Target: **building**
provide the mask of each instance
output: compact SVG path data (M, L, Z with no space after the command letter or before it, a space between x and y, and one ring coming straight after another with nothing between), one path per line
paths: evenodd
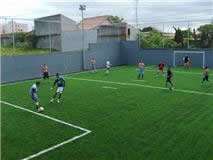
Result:
M50 48L54 50L61 51L62 51L62 33L65 32L71 31L78 30L78 26L77 26L76 22L60 14L56 14L58 15L53 15L35 19L34 22L35 35L38 37L37 47L40 48Z
M79 23L79 28L82 28L82 24L83 22L84 29L87 30L97 30L97 42L101 42L115 40L136 40L137 38L137 30L132 26L131 26L124 22L118 23L113 23L110 18L111 17L113 16L109 15L106 15L104 16L99 16L86 18L83 20L84 21Z
M37 47L40 48L51 48L52 51L61 51L65 52L67 51L82 50L82 34L80 29L75 21L61 14L56 14L58 15L53 15L45 17L35 19L34 21L35 27L35 34L38 38ZM95 31L91 30L92 31L85 32L84 49L88 48L89 43L96 43L97 41L97 35Z
M101 16L95 17L85 18L83 22L84 26L84 32L81 31L82 21L78 24L71 19L61 14L56 14L58 15L53 15L45 17L34 19L35 29L35 34L38 38L37 47L40 48L50 48L54 51L61 51L65 52L67 51L82 50L82 48L87 49L90 43L104 42L108 41L117 40L136 40L137 34L133 34L134 29L135 28L131 26L124 23L115 24L110 21L109 17L113 16ZM82 42L84 38L84 43Z
M28 24L20 23L19 23L15 21L9 21L9 22L5 24L0 27L2 29L0 30L2 34L4 34L16 32L28 32Z

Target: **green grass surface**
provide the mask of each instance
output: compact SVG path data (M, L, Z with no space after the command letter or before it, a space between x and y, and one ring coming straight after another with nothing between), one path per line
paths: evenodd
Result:
M0 48L0 53L1 53L0 55L3 56L9 56L24 55L40 55L47 54L49 53L49 49L45 49L33 48L15 48L15 49L7 47L8 48Z
M104 71L100 70L96 73L84 73L65 76L66 82L66 86L61 104L54 103L50 105L49 101L53 92L50 88L53 82L52 78L46 81L42 79L39 94L41 103L45 108L45 114L59 119L88 129L93 132L75 141L33 159L37 160L66 160L70 159L79 160L213 160L213 143L212 139L213 133L213 84L212 82L201 85L201 69L193 69L187 72L180 68L176 69L174 73L175 91L171 91L156 87L165 87L165 78L162 76L156 77L156 71L147 68L145 75L145 81L136 81L136 71L134 67L117 67L111 71L109 75L105 75ZM75 136L82 132L77 129L58 124L52 121L6 105L2 105L2 159L7 159L14 160L23 158L42 150L54 144L60 143L70 137ZM29 88L35 80L1 87L2 91L1 100L9 102L36 111L28 94ZM198 91L195 93L184 93L185 89L187 91ZM118 89L103 88L104 86L117 88ZM209 96L204 94L209 92Z

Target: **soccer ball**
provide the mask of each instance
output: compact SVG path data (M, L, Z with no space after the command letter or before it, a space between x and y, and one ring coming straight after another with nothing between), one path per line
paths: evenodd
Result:
M39 107L38 110L40 112L44 111L44 108L43 107Z

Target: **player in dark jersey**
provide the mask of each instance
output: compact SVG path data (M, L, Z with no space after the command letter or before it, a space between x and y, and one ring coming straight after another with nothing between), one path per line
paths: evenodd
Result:
M161 61L158 65L158 70L157 75L161 74L164 75L164 70L165 64Z
M185 56L184 59L184 67L187 69L191 68L190 67L190 60L189 56Z
M203 78L202 83L206 82L204 81L209 81L209 70L207 66L206 66L203 71Z
M173 85L172 80L173 74L171 70L171 67L168 67L166 81L166 87L168 87L168 82L170 84L169 89L172 90Z
M63 77L58 74L60 73L57 73L56 76L56 80L54 82L52 89L56 86L57 86L57 89L55 93L50 101L51 102L53 102L57 96L57 102L60 103L60 100L65 87L65 81Z

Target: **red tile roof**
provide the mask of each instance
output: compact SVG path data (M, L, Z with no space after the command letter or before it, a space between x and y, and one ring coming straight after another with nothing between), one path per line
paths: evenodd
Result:
M93 17L85 18L83 21L84 25L84 29L90 30L88 29L93 29L102 25L112 25L112 23L107 19L111 16L106 15L105 16L101 16ZM82 21L79 25L80 29L81 27L81 25Z

